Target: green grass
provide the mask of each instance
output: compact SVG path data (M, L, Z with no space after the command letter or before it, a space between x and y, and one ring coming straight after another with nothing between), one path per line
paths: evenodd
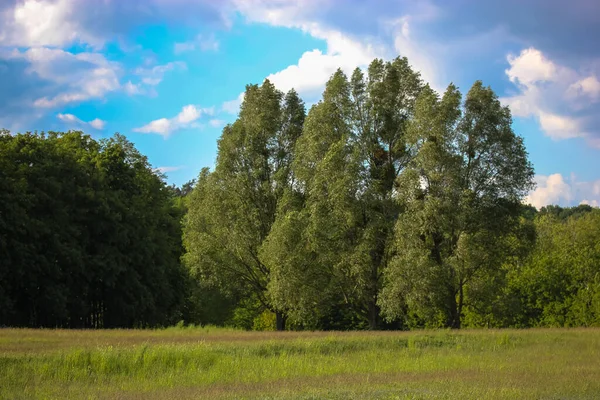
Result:
M392 399L600 399L600 329L507 330L503 331L371 332L334 333L328 332L246 332L213 328L188 329L85 331L0 329L0 399L193 399L197 398Z

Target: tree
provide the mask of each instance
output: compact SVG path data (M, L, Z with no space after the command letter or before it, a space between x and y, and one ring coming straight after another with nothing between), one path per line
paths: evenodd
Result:
M541 214L536 220L537 242L535 248L523 263L510 265L506 291L510 297L521 299L508 320L509 325L520 327L537 326L600 326L600 250L598 246L600 239L600 213L598 209L590 209L584 208L585 212L581 213L581 206L569 208L562 208L556 206L545 209L560 211Z
M471 88L460 112L461 97L456 87L450 85L440 100L432 89L426 87L417 101L414 119L409 123L410 141L415 155L406 169L399 174L397 199L403 209L396 224L396 257L385 273L385 286L380 297L380 304L387 319L408 318L413 325L461 327L464 306L469 300L466 294L476 281L499 269L504 257L501 238L511 232L518 220L521 199L533 186L533 170L527 158L522 139L512 132L510 111L501 105L493 91L478 81Z
M80 132L9 135L6 131L0 135L0 259L0 303L4 306L0 311L0 324L36 327L122 327L167 325L176 321L182 304L181 289L186 274L178 262L181 252L181 233L178 219L165 184L152 170L145 159L124 137L117 135L107 140L97 141Z
M381 275L388 262L388 245L398 207L392 199L394 178L408 160L404 137L406 124L412 114L413 105L421 86L419 75L412 71L405 58L399 58L391 62L373 61L369 68L367 80L359 69L355 70L350 81L340 69L328 81L321 101L309 111L303 134L296 147L292 173L296 182L287 195L288 200L279 211L276 222L263 250L263 255L273 272L270 288L274 300L299 320L314 325L314 315L323 317L340 307L346 307L373 330L379 325L379 311L377 297L381 282Z
M285 329L285 317L281 309L276 307L267 294L267 286L270 279L270 269L259 257L260 248L271 229L278 204L288 186L292 184L289 176L290 154L301 131L304 120L304 105L293 90L284 97L267 79L261 86L253 85L247 86L239 117L233 124L225 127L219 141L217 161L214 172L203 171L191 196L184 237L187 250L185 258L188 267L194 270L199 279L209 284L218 286L223 292L259 303L263 308L277 314L277 329Z

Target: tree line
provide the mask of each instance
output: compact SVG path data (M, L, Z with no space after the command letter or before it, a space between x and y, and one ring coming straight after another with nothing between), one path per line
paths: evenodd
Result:
M523 204L524 197L533 187L533 170L521 137L513 132L510 110L502 106L494 92L477 80L464 97L453 84L439 95L411 67L405 57L390 61L374 60L365 71L357 69L348 77L339 69L327 83L321 100L308 110L296 92L281 93L270 81L247 86L237 119L222 130L214 170L203 169L197 179L178 188L168 185L131 143L120 135L97 141L80 132L12 135L5 131L0 136L0 324L22 326L108 327L165 326L182 320L186 323L228 325L251 329L394 329L482 327L585 326L600 325L600 211L588 206L535 208Z
M7 131L0 131L0 325L10 326L92 328L139 327L175 323L183 317L188 274L179 261L182 249L180 220L183 215L172 200L172 193L142 155L121 135L98 141L80 132L58 133L31 133L12 135Z

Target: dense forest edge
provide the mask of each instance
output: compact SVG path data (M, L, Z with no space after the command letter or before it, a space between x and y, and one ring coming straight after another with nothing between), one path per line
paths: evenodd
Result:
M14 134L0 129L0 326L64 328L145 328L178 325L220 325L252 330L322 330L511 327L600 327L600 210L586 205L571 207L548 206L538 210L523 201L533 187L534 172L521 137L512 130L512 116L490 87L477 80L464 96L452 83L441 96L430 87L403 57L387 62L375 59L365 72L357 68L349 78L339 69L329 79L320 101L308 110L295 90L283 94L270 81L247 86L237 119L222 130L214 171L204 168L196 179L178 188L169 184L122 134L98 140L80 131Z

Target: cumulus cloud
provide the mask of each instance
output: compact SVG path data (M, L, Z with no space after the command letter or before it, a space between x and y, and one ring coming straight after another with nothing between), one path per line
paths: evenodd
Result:
M141 127L133 129L134 132L145 133L154 133L159 134L164 136L168 136L174 128L174 125L170 119L164 118L160 118L149 123Z
M103 130L105 126L106 122L98 118L95 119L89 122L89 125L98 130Z
M166 138L172 133L177 130L198 126L196 122L199 119L204 115L213 115L213 108L201 108L195 105L188 105L183 107L181 111L175 117L169 118L161 118L153 121L141 127L133 129L134 132L155 134L159 134Z
M160 83L168 71L186 68L177 62L151 68L140 68L133 71L135 75L122 86L119 79L124 73L121 63L109 61L103 50L108 43L117 43L124 52L139 51L139 47L130 40L132 29L154 23L192 23L196 25L200 22L215 23L219 24L223 18L215 3L208 0L197 0L192 3L182 0L119 1L115 0L90 1L84 0L2 0L0 4L0 68L2 87L0 94L0 109L3 115L0 120L4 125L19 126L14 121L37 119L49 114L47 110L95 99L105 99L107 94L120 90L130 95L142 94L153 95L157 92L153 87Z
M528 48L521 51L520 55L510 55L506 58L510 66L505 72L511 82L519 89L517 94L502 99L504 103L510 106L513 115L523 117L536 117L541 129L550 137L556 140L584 137L591 146L600 147L600 119L598 102L600 98L600 84L595 71L578 71L555 62L551 60L539 50L534 48Z
M22 51L15 50L0 57L5 59L7 63L21 66L19 71L23 78L33 82L39 81L41 85L37 86L28 85L24 80L20 83L29 89L26 94L30 96L26 101L39 108L52 108L72 103L76 103L92 99L101 99L108 93L118 90L120 86L118 75L120 68L119 64L107 60L102 54L86 52L75 54L60 49L37 47ZM0 104L3 100L7 101L11 99L0 99ZM16 86L13 90L20 90Z
M588 97L592 101L598 101L600 97L600 82L594 74L585 78L581 79L574 83L570 85L567 91L568 96L572 98L584 97Z
M97 118L87 122L84 121L72 114L67 114L60 113L56 115L58 119L67 124L72 125L83 127L89 126L97 130L103 130L107 122Z
M542 175L538 175L534 178L538 187L528 195L525 202L534 206L539 209L543 206L557 204L563 206L572 206L580 204L588 204L594 206L598 206L600 199L600 180L588 182L578 180L575 175L565 179L561 174L557 173L548 176Z
M71 0L26 0L21 2L14 2L11 7L5 10L1 19L3 23L0 29L0 35L1 41L4 45L22 47L55 46L62 47L74 42L79 41L93 45L100 45L103 41L88 31L80 23L81 21L74 17L75 9L75 2Z
M264 23L275 26L300 29L315 38L325 41L326 45L326 52L316 49L303 53L297 63L266 77L283 92L294 88L304 97L309 99L317 97L332 74L339 68L349 75L355 67L366 67L375 57L384 57L386 53L385 47L372 37L364 37L360 40L338 29L332 28L316 17L316 13L321 13L335 4L331 1L324 2L291 0L287 1L259 0L243 1L239 0L233 2L237 8L249 21Z
M192 105L184 106L182 110L175 118L176 123L181 125L185 125L190 123L198 119L201 115L201 111L197 107Z
M525 86L528 87L540 82L555 80L558 68L538 50L534 48L530 48L522 51L519 56L508 55L507 59L511 67L505 71L512 83L520 83Z
M314 98L322 92L325 84L334 72L340 67L349 76L356 67L365 67L377 56L374 50L368 46L363 46L358 43L348 39L344 40L339 33L331 33L332 38L337 37L346 43L336 48L332 48L328 41L328 50L324 53L317 49L305 52L297 63L266 77L277 87L285 93L294 87L302 97L309 98Z
M266 77L277 87L284 92L294 88L309 103L316 101L328 80L339 67L349 76L356 67L365 69L374 58L391 58L399 54L407 56L416 69L421 71L424 78L430 80L434 88L441 90L441 85L437 85L439 75L436 69L434 58L423 52L424 46L413 39L410 34L409 20L421 22L433 19L439 10L426 0L417 4L402 1L402 10L407 13L399 19L391 15L389 1L380 1L368 4L358 1L350 0L342 7L334 0L319 1L313 0L232 0L232 7L251 22L268 24L272 26L299 29L315 38L323 40L326 46L325 51L314 49L303 53L297 63L291 65ZM231 114L236 114L243 99L243 92L235 99L223 103L222 110ZM377 33L384 33L385 39L377 38ZM402 11L396 5L393 9L396 13ZM375 24L366 28L374 20ZM360 19L352 22L358 15ZM358 32L365 34L357 36Z

